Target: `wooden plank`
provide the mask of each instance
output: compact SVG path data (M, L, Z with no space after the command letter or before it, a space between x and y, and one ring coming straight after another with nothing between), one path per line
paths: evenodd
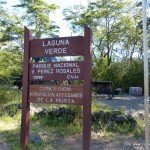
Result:
M92 71L91 66L92 68L92 61L91 63L92 57L92 34L91 29L87 26L85 26L84 31L84 39L85 37L84 45L85 47L84 52L84 75L83 98L84 99L83 104L83 150L90 150L91 148L91 91Z
M30 103L28 101L28 90L29 86L28 88L29 74L29 42L31 38L31 34L28 28L25 27L24 40L24 53L23 70L23 84L22 101L22 110L21 127L21 139L22 149L25 150L26 150L27 145L29 137L29 119L30 107Z
M34 63L30 64L30 72L29 70L30 77L30 81L41 81L58 80L82 80L83 78L83 62L81 61L67 61L65 62L52 62L46 63L42 62L38 63Z
M74 56L83 55L84 53L83 46L83 42L84 38L81 36L77 36L75 37L63 37L57 38L39 39L34 39L30 41L30 56L33 57L42 57L65 56Z
M29 90L29 101L32 103L44 103L59 104L82 105L83 95L83 86L67 86L51 85L52 86L44 85L30 85Z

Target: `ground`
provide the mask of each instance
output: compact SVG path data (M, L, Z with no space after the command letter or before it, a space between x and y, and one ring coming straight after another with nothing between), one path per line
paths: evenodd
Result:
M144 150L144 137L136 138L136 139L130 136L118 135L116 133L116 137L111 139L103 138L103 136L99 133L92 132L91 149L92 150ZM143 97L122 96L121 96L116 96L111 100L102 99L98 97L97 98L97 102L110 107L113 108L117 109L124 108L127 113L130 111L133 115L142 114L143 114L144 110L144 102ZM75 134L77 135L70 136L65 138L59 139L56 141L55 148L51 150L82 150L82 134ZM0 141L0 150L10 150L8 145L7 144ZM58 146L61 145L62 145L63 148L59 149ZM50 150L52 149L48 149L46 150Z
M124 95L120 96L115 96L112 100L108 100L103 98L102 100L102 98L98 96L96 97L97 101L98 102L103 105L107 106L111 108L119 109L122 108L128 113L129 112L133 114L131 115L136 115L138 113L144 113L144 98L143 96L139 97L136 97L127 95Z
M120 136L120 135L115 138L115 139L111 141L106 139L101 138L101 135L94 132L92 132L92 133L91 150L144 150L144 138L140 138L136 139L132 137L128 136ZM82 135L75 135L67 138L64 140L63 138L63 143L66 145L70 145L69 148L71 150L82 150L82 143L81 139Z
M98 133L92 132L91 150L144 150L144 137L137 138L129 137L131 136L118 135L113 139L111 140L103 139L101 135ZM143 120L144 118L144 97L135 97L127 95L122 95L124 96L115 96L112 100L108 100L104 98L102 99L100 96L96 97L97 102L108 107L118 109L122 108L124 109L126 113L130 113L134 116L138 116L142 117ZM73 136L68 137L64 140L63 138L63 143L65 143L65 145L69 145L71 146L71 150L82 150L82 143L81 138L82 140L82 135L75 135Z

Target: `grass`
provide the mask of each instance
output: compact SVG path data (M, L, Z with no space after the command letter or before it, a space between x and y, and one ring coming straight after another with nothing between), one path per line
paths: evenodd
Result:
M7 105L11 103L21 103L22 97L22 91L20 90L13 89L9 87L4 87L0 86L0 105L2 105L7 104Z
M67 124L66 121L66 116L65 116L60 119L54 118L56 119L50 120L51 119L45 117L41 119L38 119L34 116L30 116L30 134L36 134L40 136L42 138L42 142L38 144L34 144L31 140L28 145L28 150L53 150L57 149L62 150L68 150L72 149L68 145L64 145L64 144L61 139L68 136L75 134L81 133L83 128L82 125L81 120L77 119L76 119L71 123ZM7 87L3 88L4 87L0 87L0 93L5 93L0 95L0 107L3 108L10 108L10 111L6 110L4 114L0 117L0 135L1 139L0 140L6 142L9 146L11 150L21 150L20 141L20 134L21 112L20 110L16 111L15 106L12 104L21 104L21 90L17 90L11 89ZM92 126L92 130L100 134L101 137L108 140L112 140L116 138L116 135L123 134L132 135L135 137L143 136L144 132L143 121L137 118L136 118L138 125L136 129L132 131L129 125L127 124L117 125L119 124L109 124L109 126L104 126L101 128L100 124L97 124ZM94 101L92 104L92 113L96 112L103 111L106 113L110 113L111 114L114 110L109 108L109 107L99 105ZM73 107L69 106L70 109L74 109L74 110L77 115L81 114L82 110L82 109L76 106ZM60 105L53 105L51 106L49 105L44 107L50 109L53 107L57 108L59 106L60 108ZM124 110L120 109L119 111L124 114ZM7 106L14 106L12 107L5 107ZM11 115L13 111L14 115ZM42 105L39 106L42 107Z
M41 139L42 137L42 142L38 144L36 144L31 141L29 142L28 147L29 150L44 150L48 149L52 150L58 148L63 150L64 146L66 150L69 149L69 146L64 145L61 143L60 142L58 146L58 140L69 135L75 134L76 133L80 133L82 128L81 128L80 124L69 125L65 127L64 126L54 127L42 124L41 123L40 121L34 122L31 119L30 124L30 134L35 134L40 135ZM0 118L0 125L1 141L5 141L9 146L11 150L21 150L20 141L20 124L21 114L19 111L18 114L13 117L6 115Z

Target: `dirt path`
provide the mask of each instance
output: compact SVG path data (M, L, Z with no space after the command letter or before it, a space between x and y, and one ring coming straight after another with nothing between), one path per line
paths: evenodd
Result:
M111 108L119 109L122 108L127 112L129 112L129 111L133 114L138 113L136 112L140 112L143 113L144 111L144 98L142 97L135 97L127 95L123 96L115 96L112 100L102 99L100 97L96 97L97 102L103 105L107 106Z
M0 143L0 150L10 150L8 146L6 145L8 144Z
M0 136L0 150L10 150L8 145L1 140L2 139L3 139L1 135Z
M116 137L116 139L111 141L106 139L101 138L101 135L97 133L93 132L92 132L91 149L92 150L144 150L144 138L135 139L131 137L124 136L120 136ZM56 146L54 150L82 150L82 134L75 134L77 135L70 136L66 138L60 139L56 142ZM1 142L0 143L0 150L10 150L9 148L5 143ZM59 148L59 145L64 145L64 149L62 148L60 149L56 147L58 146ZM46 150L50 150L52 149L48 149Z
M144 150L144 138L142 138L134 139L133 137L121 136L116 137L116 139L112 141L105 139L101 138L100 134L99 134L92 132L92 133L91 150ZM62 143L65 145L68 145L68 150L82 150L82 136L83 135L80 134L76 135L68 137L67 138L60 141Z

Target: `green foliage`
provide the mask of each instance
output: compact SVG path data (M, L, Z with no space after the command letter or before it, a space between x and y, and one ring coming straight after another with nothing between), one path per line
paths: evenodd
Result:
M107 59L107 66L109 66L113 60L118 58L118 53L120 58L123 56L133 58L133 53L135 52L135 48L141 55L141 46L142 48L141 41L142 41L141 30L137 25L140 20L140 11L135 11L135 7L134 3L128 1L122 0L124 1L108 0L100 0L98 1L89 3L88 8L84 8L83 6L75 6L71 9L66 9L64 10L65 20L69 21L71 27L74 32L80 31L81 33L81 28L84 24L88 24L92 29L93 33L93 42L94 48L93 55L96 60L101 61L101 59ZM128 11L131 10L133 11Z
M13 90L7 87L6 88L2 87L0 87L0 105L4 106L3 105L3 104L16 103L20 103L22 99L21 90Z
M30 122L30 134L34 133L38 135L42 138L42 143L36 144L30 141L28 145L28 149L47 149L51 147L51 149L56 149L56 147L62 149L67 149L68 147L61 142L58 147L58 141L64 137L69 136L73 134L81 133L83 129L82 124L82 111L81 107L70 106L68 107L60 107L64 109L55 108L55 112L52 108L40 115L40 119L38 114L32 116ZM20 135L20 125L21 115L20 110L21 94L21 90L12 90L0 87L0 91L8 91L7 95L11 94L11 101L6 104L1 104L0 111L1 116L0 117L0 125L1 141L8 143L10 149L15 150L21 150L20 141L19 143ZM116 114L123 115L125 114L123 110L117 110L117 114L115 110L111 110L105 106L101 106L97 103L92 103L92 116L95 122L92 121L92 130L103 133L108 134L112 134L116 136L116 134L129 134L137 136L135 137L143 136L144 130L138 123L134 129L132 123L127 121L122 124L116 123L111 121L112 117ZM109 137L111 140L110 136Z
M138 59L134 59L134 60L126 62L122 61L123 62L112 62L108 67L107 64L108 63L104 62L108 60L103 60L101 63L97 62L96 63L93 68L93 79L96 80L112 81L115 88L120 87L124 92L128 92L129 88L129 87L134 86L138 86L143 88L143 64L142 60Z
M35 121L39 121L38 120L42 122L45 125L57 127L62 126L66 126L72 124L76 124L74 123L78 120L79 122L81 117L81 112L80 110L82 109L77 110L75 107L73 108L74 107L70 108L60 107L58 108L53 108L49 110L47 109L45 109L38 113L33 116L32 115L32 119Z
M109 132L123 134L131 134L131 133L138 137L141 134L143 134L143 129L132 116L128 115L127 115L121 110L108 110L106 111L100 110L97 112L93 112L92 117L92 125L93 130L100 131L98 130ZM124 119L120 121L117 121L116 117L118 116L120 116Z
M35 1L31 0L25 1L27 0L20 0L21 4L13 6L15 7L22 8L26 11L25 12L23 16L23 19L28 25L32 30L35 38L41 38L42 36L51 37L49 36L54 36L58 31L58 26L57 26L50 20L49 15L50 13L55 11L58 7L59 8L58 6L54 4L50 4L44 0L37 0Z
M126 68L126 70L125 70L123 75L122 78L121 84L122 84L121 86L123 87L124 91L128 91L129 89L129 87L134 86L138 86L143 88L144 86L143 75L144 77L143 72L143 62L139 60L135 60L135 61L130 62Z
M10 101L11 97L9 94L9 92L4 90L1 90L0 93L0 104L4 104Z
M1 107L0 112L0 116L9 115L7 116L14 117L21 109L21 104L17 104L13 103L13 104L6 105Z
M0 63L1 61L0 66L0 83L4 83L2 82L7 81L11 78L10 77L14 76L18 76L22 74L22 54L17 52L11 51L6 51L0 50Z
M14 42L15 41L20 42L21 39L22 41L23 35L23 25L22 21L20 17L14 14L10 14L7 12L5 12L5 15L1 16L4 18L1 18L1 24L5 26L5 28L1 28L1 32L3 33L1 39L0 37L0 42L1 42L6 45L6 44L9 45L9 42L12 41L13 41L11 44L15 45L13 46L19 45L15 43ZM9 47L9 49L14 49L11 47Z
M15 50L17 49L22 50L23 31L23 25L22 20L20 16L16 15L16 13L12 13L7 10L6 10L2 7L0 7L0 49L3 50L3 49L6 50Z

